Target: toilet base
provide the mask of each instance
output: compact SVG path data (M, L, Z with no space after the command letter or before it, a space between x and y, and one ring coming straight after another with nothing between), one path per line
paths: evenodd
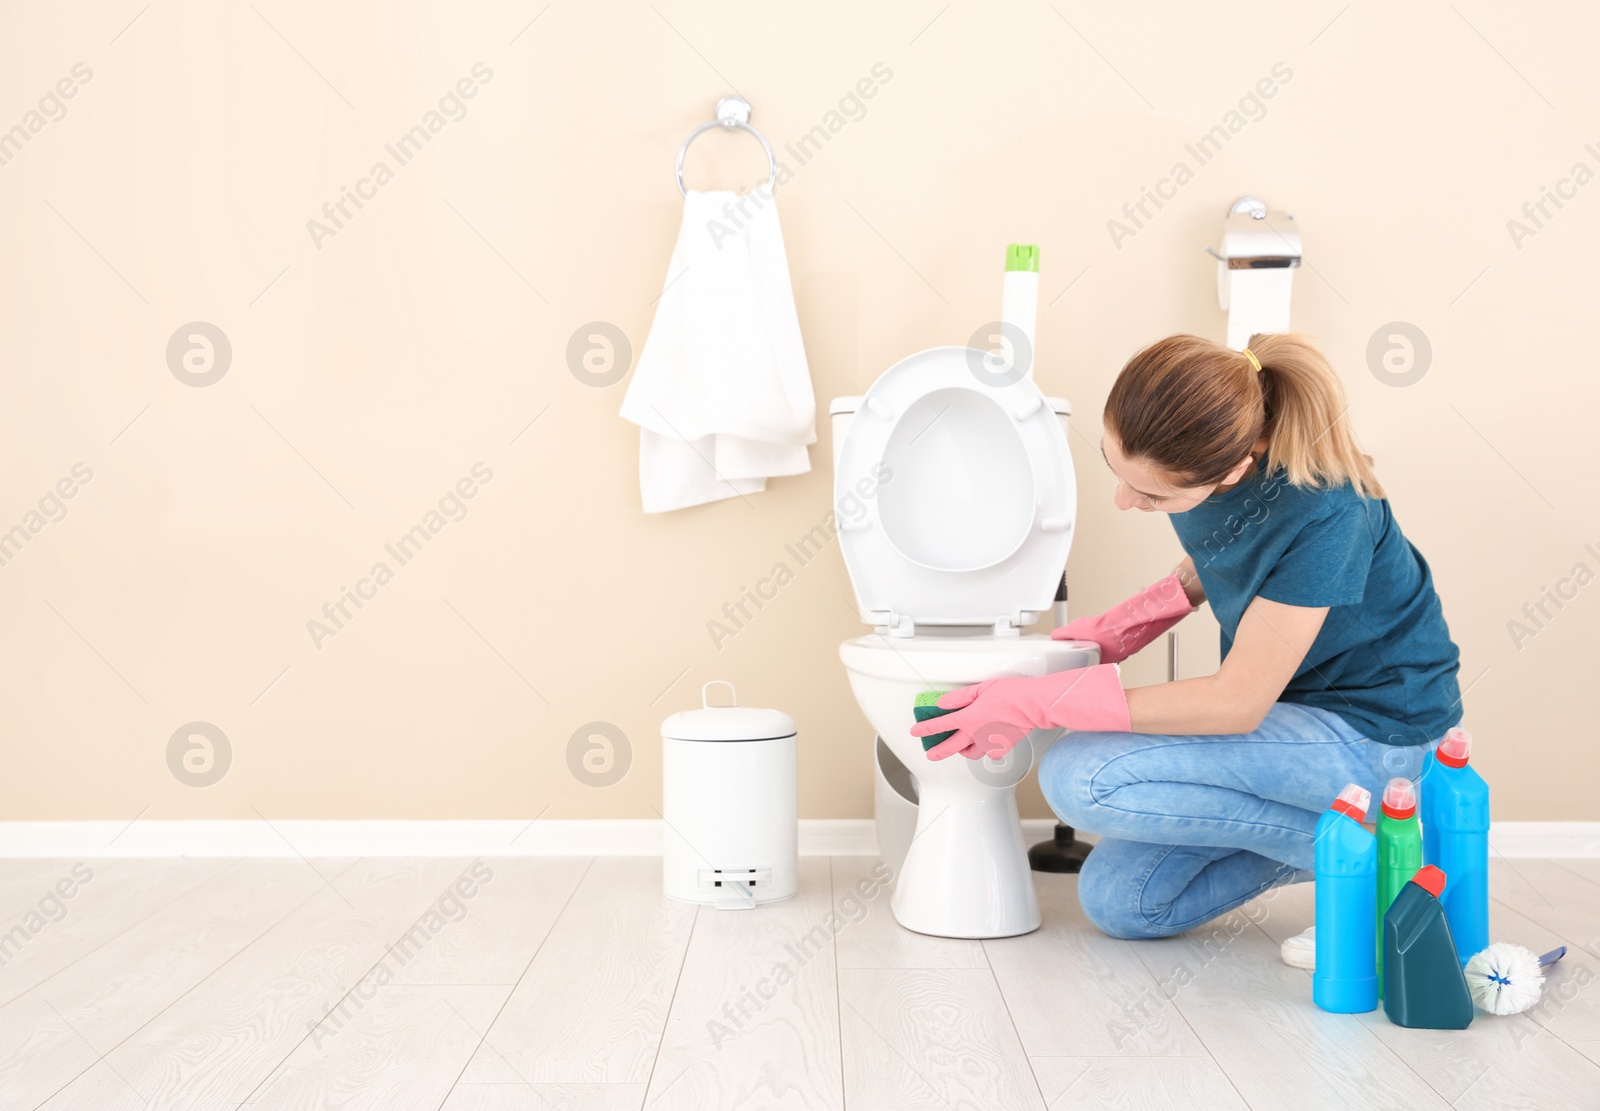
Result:
M926 633L902 639L876 634L841 643L840 652L856 701L876 734L879 753L874 801L881 852L897 877L890 903L895 919L907 929L933 936L974 939L1014 936L1037 930L1041 920L1016 799L1016 789L1037 764L1037 758L1060 734L1060 729L1035 729L998 758L929 760L922 738L911 735L918 696L1004 677L1024 678L1093 665L1099 657L1093 642L1058 640L1044 634L972 635Z
M897 923L915 932L948 938L983 939L1023 935L1040 927L1041 919L1013 788L955 796L925 788L918 812L917 828L896 881L890 905Z

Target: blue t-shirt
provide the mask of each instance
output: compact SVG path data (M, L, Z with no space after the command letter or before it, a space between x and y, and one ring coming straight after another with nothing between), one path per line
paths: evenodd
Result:
M1170 518L1183 548L1192 559L1221 631L1221 655L1226 659L1244 611L1257 595L1287 605L1330 608L1325 623L1280 700L1322 708L1339 716L1371 740L1394 745L1421 745L1439 737L1460 720L1459 653L1450 636L1426 561L1402 534L1386 500L1363 497L1349 484L1329 489L1295 487L1284 472L1263 457L1256 473L1237 486Z

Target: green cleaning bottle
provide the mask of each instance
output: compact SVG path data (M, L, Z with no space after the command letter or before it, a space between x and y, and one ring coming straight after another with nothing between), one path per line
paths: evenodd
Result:
M1415 787L1411 780L1396 776L1389 781L1382 795L1380 815L1377 822L1377 891L1375 931L1378 984L1381 998L1384 984L1384 919L1393 901L1423 865L1423 843L1420 825L1416 814L1417 800Z

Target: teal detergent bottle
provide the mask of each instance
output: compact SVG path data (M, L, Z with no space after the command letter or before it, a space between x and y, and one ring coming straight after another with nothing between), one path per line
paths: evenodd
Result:
M1421 868L1396 897L1384 919L1384 1009L1391 1022L1403 1027L1450 1030L1467 1028L1473 1017L1473 1001L1439 896L1446 888L1446 874L1431 865Z
M1321 1008L1332 1013L1360 1013L1375 1010L1378 1000L1375 939L1370 926L1375 914L1377 850L1376 836L1362 826L1372 793L1356 784L1348 784L1317 823L1314 850L1316 931L1313 1000Z
M1469 766L1472 738L1464 729L1451 729L1424 762L1420 809L1425 863L1439 867L1450 879L1440 900L1463 963L1489 945L1488 834L1490 823L1489 787L1476 770Z
M1374 930L1380 998L1385 988L1383 935L1385 915L1396 897L1424 863L1422 836L1417 814L1417 793L1412 781L1402 776L1389 779L1383 793L1377 825L1377 880Z

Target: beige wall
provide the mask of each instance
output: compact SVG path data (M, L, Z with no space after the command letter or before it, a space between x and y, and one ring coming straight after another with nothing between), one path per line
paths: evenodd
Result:
M1227 203L1249 191L1298 215L1306 244L1293 310L1344 371L1358 425L1409 536L1430 558L1462 656L1467 712L1502 819L1597 818L1594 710L1600 585L1589 585L1519 648L1507 624L1581 563L1600 573L1593 416L1600 403L1591 340L1600 184L1587 184L1520 244L1506 223L1581 163L1600 170L1592 48L1600 16L1582 4L1526 8L1142 4L552 4L453 5L153 4L95 5L6 4L0 127L42 125L0 168L0 364L4 369L0 527L43 525L0 570L3 817L652 817L660 795L658 723L716 676L736 680L746 703L786 707L802 724L801 815L820 819L871 813L870 736L849 695L835 645L861 631L836 550L806 565L740 634L715 648L706 624L828 512L830 476L825 421L808 476L776 482L767 494L649 519L637 510L637 430L616 416L627 382L597 389L568 372L567 341L587 321L611 321L642 346L680 216L671 165L678 142L735 86L780 148L817 124L880 62L893 75L784 188L779 203L818 398L860 391L900 355L966 338L997 314L1003 246L1029 240L1042 246L1041 381L1076 404L1081 523L1069 567L1076 613L1103 608L1163 573L1179 552L1165 519L1116 513L1094 443L1107 386L1131 350L1175 330L1222 335L1209 259ZM1280 62L1293 77L1135 236L1115 244L1106 226ZM232 364L213 386L184 385L167 367L168 338L191 321L211 322L232 342ZM595 720L620 728L633 747L627 776L601 790L568 772L568 737ZM1403 389L1367 369L1368 338L1389 321L1414 323L1433 343L1429 373ZM232 766L210 787L185 786L168 768L168 737L199 720L228 737ZM692 183L729 186L757 176L754 144L711 134L689 160ZM466 77L469 108L402 167L384 150ZM395 173L337 234L314 241L306 223L384 159ZM395 575L343 628L316 644L306 624L383 560ZM464 478L475 496L403 567L384 551ZM1185 674L1215 666L1215 626L1203 615L1183 630ZM74 493L59 521L27 515L64 478ZM49 123L26 114L64 78L74 94ZM1164 674L1154 648L1129 668L1135 682ZM1025 812L1048 813L1030 784Z

